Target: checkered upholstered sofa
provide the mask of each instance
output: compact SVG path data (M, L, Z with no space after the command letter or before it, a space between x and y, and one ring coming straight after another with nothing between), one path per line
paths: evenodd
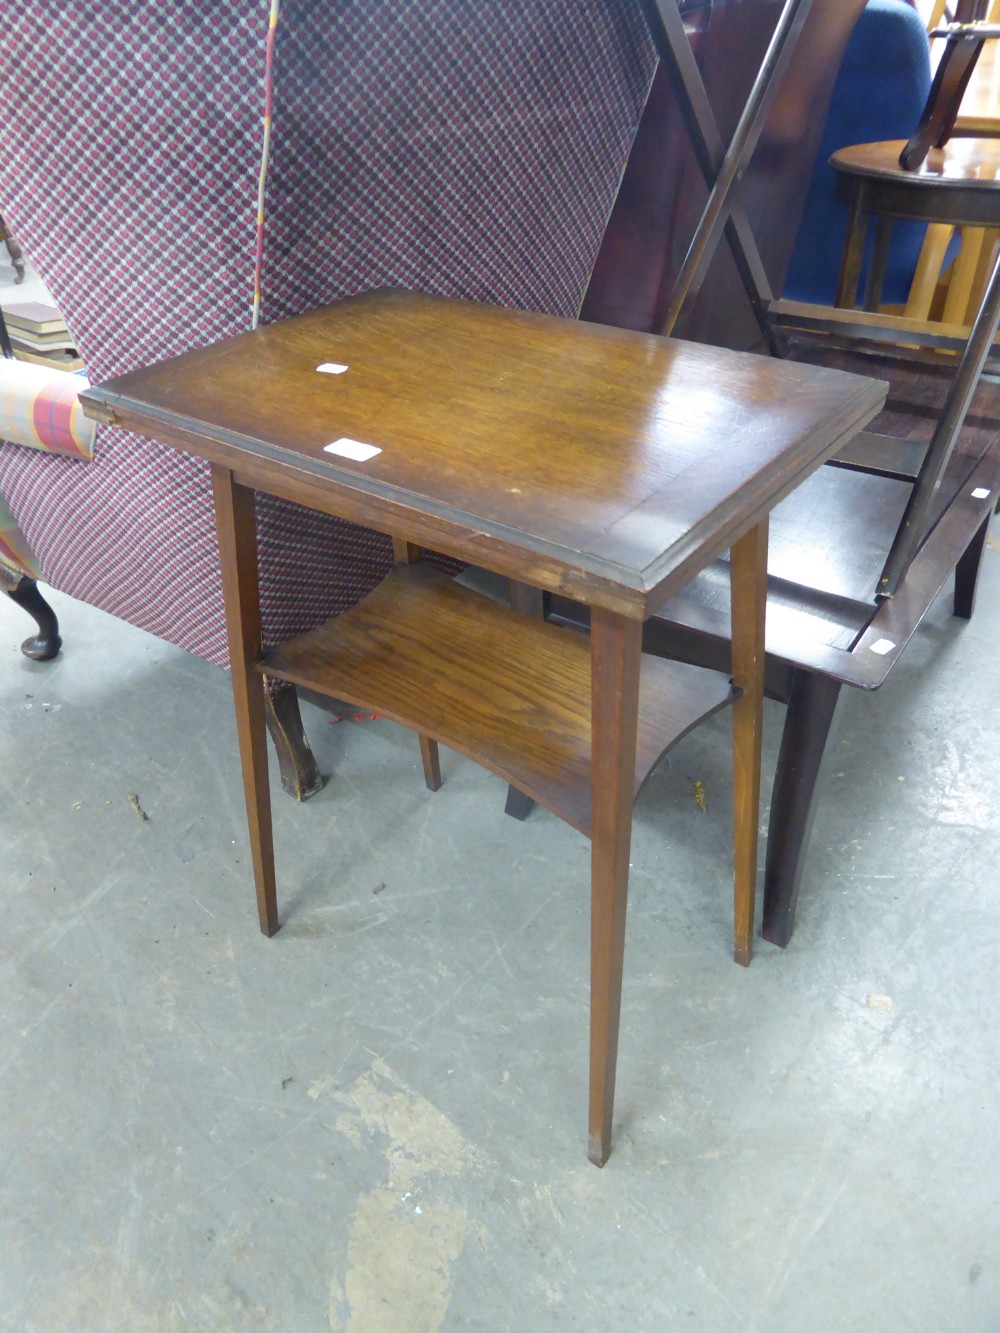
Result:
M266 322L378 285L394 285L572 315L577 314L652 75L653 52L637 5L541 0L470 6L462 0L283 0L274 34L272 123L264 205L260 316ZM66 318L94 382L250 327L254 287L270 0L181 0L165 6L138 0L7 0L0 46L0 190L5 218ZM21 536L7 545L32 553L27 573L222 665L227 658L208 474L198 463L121 430L100 429L90 462L0 443L0 492ZM280 640L349 606L373 587L392 562L388 539L277 500L266 500L259 509L263 617L268 640Z
M61 307L94 382L249 328L258 275L261 321L271 321L374 286L393 285L576 316L601 251L592 317L650 327L655 301L607 302L623 267L655 296L663 287L681 241L669 228L682 194L696 213L698 182L667 94L654 88L637 180L660 182L651 213L649 190L623 191L624 221L600 247L654 75L655 59L638 0L527 0L473 5L459 0L284 0L268 47L272 0L181 0L166 6L137 0L7 0L0 49L0 192L5 218ZM1 561L7 590L30 575L224 666L227 657L208 471L198 462L120 429L100 427L90 461L0 441ZM388 539L274 499L258 505L263 622L268 641L279 641L352 605L373 587L392 561ZM711 10L727 11L714 39L721 118L732 125L781 6L774 0L683 0L695 29ZM784 196L766 181L760 195L793 232L797 175L783 168ZM269 164L263 174L265 94L272 91ZM841 0L822 0L827 27ZM824 71L808 74L822 99ZM715 323L706 336L731 342ZM796 151L809 154L805 129Z

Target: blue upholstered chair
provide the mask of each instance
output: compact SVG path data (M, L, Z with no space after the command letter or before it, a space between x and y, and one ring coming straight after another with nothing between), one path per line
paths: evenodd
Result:
M837 175L829 165L829 156L840 147L909 137L919 121L931 84L929 41L921 18L909 0L868 0L848 43L833 94L784 291L787 298L833 305L849 207L837 189ZM924 223L900 221L895 224L883 299L887 303L905 303L925 232Z

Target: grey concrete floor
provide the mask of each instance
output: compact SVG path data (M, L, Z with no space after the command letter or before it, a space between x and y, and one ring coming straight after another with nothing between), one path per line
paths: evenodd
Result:
M996 706L1000 557L990 548L976 619L964 626L940 603L880 695L848 694L828 767L795 938L786 952L761 942L749 971L731 963L729 723L719 718L688 737L642 793L636 816L614 1153L602 1172L585 1161L588 844L544 811L520 825L503 816L504 785L450 752L440 793L423 789L415 738L383 721L338 723L307 708L307 726L330 785L304 807L274 791L282 931L266 941L256 926L228 679L221 671L90 609L55 596L67 645L55 664L30 664L17 650L29 623L0 597L2 745L0 1326L17 1330L532 1330L995 1330L1000 1328L1000 1156L997 1151L1000 717ZM765 793L782 713L768 707Z

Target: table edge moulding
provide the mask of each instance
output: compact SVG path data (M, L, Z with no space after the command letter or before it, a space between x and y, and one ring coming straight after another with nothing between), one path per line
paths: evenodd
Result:
M279 677L378 712L418 731L427 786L440 786L437 745L444 742L490 768L591 838L591 1063L589 1157L602 1165L610 1150L633 800L664 753L704 717L734 703L734 955L750 962L759 814L768 514L775 504L845 444L883 405L885 385L858 376L569 320L398 290L363 294L95 386L81 396L88 414L155 437L211 463L242 766L261 928L272 935L278 923L261 675ZM398 563L369 597L345 614L286 643L264 647L261 631L253 493L274 494L391 534ZM731 549L733 677L642 654L642 624L712 559ZM590 637L498 604L417 562L424 547L568 597L590 606Z

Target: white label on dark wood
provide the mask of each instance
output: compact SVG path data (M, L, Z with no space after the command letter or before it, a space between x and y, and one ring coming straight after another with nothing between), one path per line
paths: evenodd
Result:
M343 437L323 447L324 451L359 462L367 461L382 452L381 448L346 437Z
M880 655L884 655L890 652L896 646L894 641L882 638L878 640L869 647L871 651Z
M337 363L322 363L316 367L317 371L322 373L337 374L343 374L350 368L346 365Z
M978 487L971 492L972 498L979 500L987 498L990 493L988 488Z

